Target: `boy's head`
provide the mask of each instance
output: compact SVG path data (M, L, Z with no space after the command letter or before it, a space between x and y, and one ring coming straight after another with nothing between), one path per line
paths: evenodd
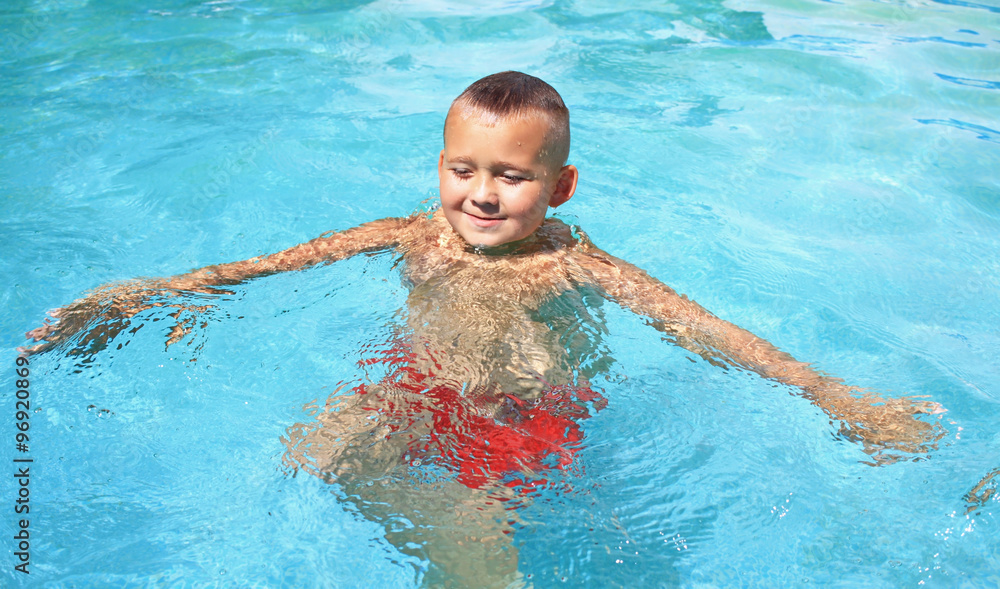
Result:
M565 165L569 149L569 113L558 93L543 80L518 72L502 72L482 79L469 86L452 104L445 122L444 136L445 146L441 153L438 166L443 210L452 227L471 244L493 246L519 240L529 236L541 225L548 207L563 204L574 194L578 172L575 167Z
M546 135L546 156L552 164L561 167L567 162L570 146L569 111L558 92L550 85L539 78L515 71L506 71L485 77L471 84L453 102L445 122L446 141L448 125L456 115L475 116L485 124L493 125L506 120L521 118L533 115L544 117L548 123Z

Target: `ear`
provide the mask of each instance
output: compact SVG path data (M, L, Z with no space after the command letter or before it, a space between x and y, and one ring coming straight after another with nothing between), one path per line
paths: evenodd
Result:
M566 165L561 168L555 189L549 201L549 206L555 208L567 202L573 195L577 186L578 176L578 171L576 167L572 165Z
M439 178L441 177L444 170L444 163L445 151L442 149L439 156L438 165L438 170Z

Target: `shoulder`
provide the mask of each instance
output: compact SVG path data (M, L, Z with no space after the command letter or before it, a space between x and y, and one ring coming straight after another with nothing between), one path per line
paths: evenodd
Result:
M590 259L607 259L612 257L595 246L587 234L578 225L570 225L557 218L547 218L539 231L539 235L553 245L555 249L563 252L569 260L586 261Z
M535 264L546 265L551 269L560 268L559 273L578 285L600 286L609 270L608 265L613 258L595 246L586 234L578 226L569 224L557 218L547 218L536 233L541 250L533 256Z
M452 230L441 210L431 212L422 212L416 213L402 220L404 224L399 228L400 238L400 245L405 249L409 249L423 245L429 246L440 247L445 245L442 241L451 236L460 239Z
M566 249L566 258L572 269L572 274L578 282L586 283L592 286L597 286L609 292L617 290L635 279L648 277L642 270L627 262L608 253L595 245L587 234L580 227L567 225L559 221L565 229L559 227L559 231L567 231L572 237L572 245Z
M537 231L539 237L566 245L574 245L577 241L575 234L575 227L567 224L563 221L557 218L547 217Z

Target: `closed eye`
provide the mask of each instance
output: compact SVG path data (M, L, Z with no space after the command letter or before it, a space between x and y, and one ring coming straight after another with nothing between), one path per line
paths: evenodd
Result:
M506 173L501 176L503 181L513 186L515 186L519 184L525 180L525 178L511 174Z
M458 178L463 179L467 179L472 176L472 171L468 169L464 168L454 168L450 171Z

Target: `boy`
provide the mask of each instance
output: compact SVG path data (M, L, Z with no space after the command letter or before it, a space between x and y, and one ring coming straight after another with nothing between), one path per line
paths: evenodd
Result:
M287 441L289 463L340 484L370 518L387 524L387 537L403 551L421 553L445 579L508 582L516 572L516 555L508 539L505 503L519 495L508 489L572 460L572 445L582 438L578 421L607 402L585 384L588 376L601 371L598 361L585 370L583 357L594 354L593 345L566 343L567 315L593 322L584 293L593 291L646 318L675 343L720 366L735 366L800 389L804 397L841 423L840 434L861 444L877 463L898 459L898 452L925 453L943 434L940 427L914 418L916 414L941 412L937 403L875 397L822 374L746 331L718 318L639 269L598 249L581 232L545 215L574 196L579 171L566 163L569 150L569 113L557 92L542 80L516 72L502 72L476 81L452 103L444 125L444 148L439 155L440 209L432 213L380 220L321 237L270 256L208 267L168 279L141 281L106 288L53 313L59 322L30 331L28 336L49 346L88 326L93 317L105 317L103 323L89 329L81 345L102 345L140 311L155 305L198 311L161 298L187 292L209 292L256 277L336 261L356 254L393 248L403 257L403 276L409 286L407 337L396 344L386 360L395 370L384 380L332 398L313 424L292 426ZM425 506L408 514L410 530L392 531L393 510L425 493L452 499L443 510ZM420 461L441 465L445 475L432 483L421 480ZM168 345L187 333L184 321L173 330Z

